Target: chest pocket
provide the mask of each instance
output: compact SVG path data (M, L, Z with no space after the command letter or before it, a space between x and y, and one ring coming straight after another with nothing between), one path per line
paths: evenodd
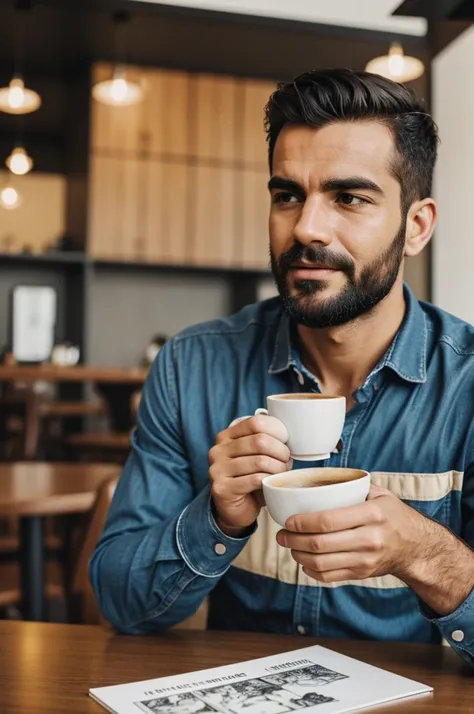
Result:
M389 490L396 496L429 517L450 528L459 535L461 528L461 496L464 473L452 470L446 472L433 474L427 473L372 472L372 483Z

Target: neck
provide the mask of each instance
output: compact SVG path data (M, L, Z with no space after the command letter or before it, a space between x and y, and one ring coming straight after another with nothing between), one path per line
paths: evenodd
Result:
M402 323L406 308L403 293L403 281L400 277L386 298L379 303L373 311L345 325L324 329L314 329L301 325L297 326L303 364L317 378L323 393L339 394L345 396L349 407L353 404L352 394L360 387L388 349Z

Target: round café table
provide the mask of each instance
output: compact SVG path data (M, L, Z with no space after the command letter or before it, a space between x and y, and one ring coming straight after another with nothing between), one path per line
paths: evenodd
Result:
M45 566L44 545L44 517L87 512L92 507L99 485L106 479L119 476L121 468L112 464L19 462L0 464L0 517L20 517L20 529L21 581L23 597L23 615L26 620L40 621L45 619L45 593L44 570Z

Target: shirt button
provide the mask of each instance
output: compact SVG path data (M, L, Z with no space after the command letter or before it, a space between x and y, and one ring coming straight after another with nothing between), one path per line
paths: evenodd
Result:
M465 636L463 631L461 630L457 630L453 631L451 636L454 641L457 642L461 642L463 641Z
M373 387L374 391L377 391L379 389L379 385L378 383L374 383Z
M297 375L297 379L300 385L303 385L304 383L304 377L302 373L297 369L295 369L296 375Z
M306 628L302 625L301 624L297 626L297 630L300 635L304 635L306 632Z
M224 555L226 552L226 547L225 545L221 543L217 543L214 548L216 554L219 555Z

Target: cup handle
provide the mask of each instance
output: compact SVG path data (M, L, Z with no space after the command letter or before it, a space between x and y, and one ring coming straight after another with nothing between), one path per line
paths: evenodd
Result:
M245 416L236 418L230 423L228 428L232 427L244 420L251 418L251 415L247 415ZM268 415L268 410L267 410L263 408L258 408L260 409L255 410L254 414L255 416L261 414Z

